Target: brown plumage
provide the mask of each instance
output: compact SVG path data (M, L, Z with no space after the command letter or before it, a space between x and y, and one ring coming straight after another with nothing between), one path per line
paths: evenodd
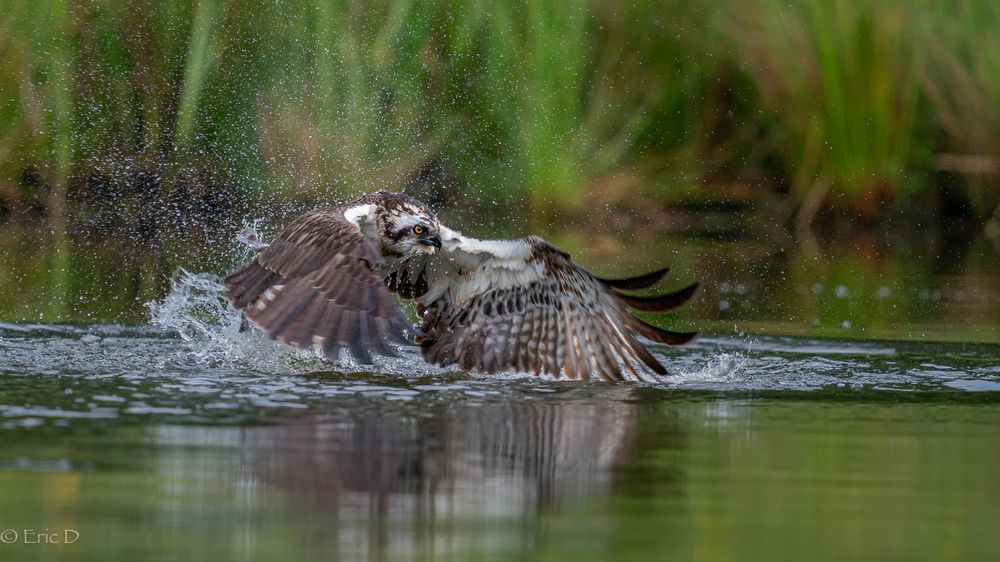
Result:
M371 362L370 352L385 355L395 354L386 341L402 344L409 343L404 334L412 329L374 268L384 260L355 226L344 218L343 206L313 210L299 217L251 262L230 274L224 281L229 301L272 338L292 346L306 348L317 344L327 358L336 358L341 349L349 349L357 361Z
M636 296L625 293L659 284L669 271L665 269L628 279L601 279L574 263L567 254L538 237L488 242L469 238L440 224L434 215L420 203L406 196L379 192L341 206L315 210L298 218L249 264L233 272L225 281L229 301L271 337L302 349L316 346L326 358L335 359L343 348L360 362L371 362L371 354L392 355L391 343L406 342L406 331L415 334L425 360L441 366L458 365L462 370L487 373L511 370L571 379L621 380L626 373L642 379L650 373L667 374L665 367L636 339L636 334L671 346L685 343L696 335L659 329L631 315L630 309L658 313L678 307L693 296L698 284L656 297ZM409 326L390 293L416 302L422 325L419 330Z

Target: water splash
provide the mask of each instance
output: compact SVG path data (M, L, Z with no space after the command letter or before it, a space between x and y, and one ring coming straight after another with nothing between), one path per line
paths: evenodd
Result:
M244 324L242 315L228 304L224 296L224 288L218 276L208 273L193 273L181 268L172 277L170 291L164 299L147 303L153 326L178 334L187 344L188 358L196 364L282 374L290 374L323 371L335 371L343 373L359 373L376 372L402 376L422 376L449 371L424 363L415 347L395 347L399 357L374 357L372 365L355 362L345 351L336 361L324 361L315 351L301 350L270 340L261 332L251 327L241 330Z
M240 330L244 323L241 314L230 306L224 296L224 288L218 276L210 273L194 273L182 268L173 275L170 291L164 299L147 303L153 326L179 335L186 344L185 356L174 359L196 365L247 370L258 373L289 374L329 371L345 373L382 373L394 376L412 377L454 372L454 369L441 368L424 362L415 347L396 347L398 357L373 357L373 364L359 364L345 352L334 362L324 361L316 352L297 349L271 340L254 328ZM663 384L671 385L691 383L737 383L746 360L745 354L723 352L709 357L706 364L694 368L687 366L678 374L662 380ZM527 379L556 380L548 376L538 377L532 374L506 371L499 373L475 375L480 378L504 381ZM627 380L638 382L633 376L626 376Z
M296 349L268 339L261 331L252 328L240 330L244 323L241 314L230 307L223 295L224 288L218 276L179 269L171 280L171 288L164 300L147 303L153 326L179 335L186 344L184 354L173 359L177 367L194 365L233 369L264 374L281 375L336 371L340 373L378 373L396 377L417 377L451 372L455 369L440 368L423 361L416 348L397 348L398 357L373 357L373 364L358 364L345 352L334 362L324 361L316 352ZM723 348L708 342L704 352L658 357L672 372L668 377L645 381L653 384L674 387L736 388L757 385L761 376L775 376L783 367L774 364L764 375L754 368L755 363L767 362L767 358L752 359L752 342L740 338L735 346L731 340ZM476 375L476 378L503 381L540 378L530 374L507 371L499 373ZM552 377L542 376L541 380L553 381ZM653 344L654 351L661 351ZM635 383L634 377L626 377Z
M914 390L927 389L996 390L998 378L995 362L983 358L994 357L993 346L979 350L942 346L948 356L935 358L936 364L950 367L928 374L927 361L928 345L875 342L845 342L777 337L750 338L742 337L707 337L681 349L650 345L651 349L672 374L651 384L662 387L715 390L782 389L786 390L849 389ZM337 361L323 361L316 352L297 349L272 341L257 329L241 330L242 316L230 307L223 295L223 287L218 276L179 269L173 277L169 294L161 301L148 303L152 325L162 339L163 331L179 335L183 345L164 341L160 350L137 355L136 361L148 366L148 357L155 356L155 366L165 373L220 373L220 377L235 373L274 380L289 375L321 373L325 381L330 373L345 374L353 381L373 377L381 381L394 380L402 384L414 378L452 373L456 370L436 367L423 361L415 347L398 348L399 357L376 357L374 364L358 364L345 351ZM60 345L85 351L122 344L130 340L116 330L88 328L91 333L69 330L55 344L50 338L48 346ZM487 383L515 383L526 378L548 384L547 380L520 373L507 372L461 378L466 381L478 379ZM86 371L97 355L77 352L71 365L51 365L50 371ZM52 337L56 335L34 330L29 333L7 331L20 336L7 347L30 347L37 337ZM31 369L40 370L38 358L30 354ZM918 364L910 364L910 357L922 357Z
M244 244L255 252L259 252L267 248L270 245L262 241L259 229L262 219L256 219L249 223L246 223L240 233L236 236L236 240Z
M716 354L708 356L706 362L699 367L683 369L665 381L668 385L684 385L713 383L736 384L746 382L750 365L750 358L748 353L738 352L721 352Z
M146 304L150 312L150 323L154 326L178 334L187 344L188 359L197 364L251 369L255 371L264 370L282 374L320 370L324 368L320 359L313 354L278 344L270 340L257 330L240 330L243 320L240 313L229 306L223 295L224 288L218 276L208 273L193 273L181 268L173 276L169 293L162 301L153 301Z

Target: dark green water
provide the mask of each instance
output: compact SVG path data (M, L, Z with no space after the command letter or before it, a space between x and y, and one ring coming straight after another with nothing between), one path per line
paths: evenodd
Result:
M892 251L856 240L810 254L796 247L698 238L632 242L610 237L588 245L566 235L560 239L596 271L628 273L661 261L675 265L674 284L698 277L705 288L694 305L672 320L677 327L708 326L708 335L681 349L656 348L674 374L661 384L560 383L508 376L477 378L427 367L412 355L378 364L374 373L327 365L237 330L238 318L222 306L213 276L170 274L177 265L216 273L238 257L231 243L162 239L151 253L127 239L52 234L8 226L0 236L0 397L0 560L309 560L313 559L592 560L1000 560L1000 362L997 264L988 247L972 242L956 257L952 245L933 243Z
M796 241L779 229L754 229L755 219L724 213L718 216L694 215L683 220L700 225L696 231L670 235L637 227L608 227L602 218L578 221L577 226L541 232L594 272L610 276L646 272L668 264L673 271L664 288L678 288L698 279L701 283L698 297L669 318L673 327L718 334L761 333L859 339L894 339L1000 343L1000 247L967 228L956 234L936 231L875 234L830 235L813 246ZM152 218L135 226L96 216L60 235L42 223L0 225L0 321L27 323L145 323L149 316L146 302L162 299L177 268L222 274L249 257L233 239L242 226L238 221L158 225ZM518 236L530 231L528 227L499 218L487 222L451 210L447 222L474 236ZM289 213L287 209L262 209L264 236L277 232L287 220L272 215ZM92 226L102 220L110 220L110 225Z
M408 369L414 358L380 366L383 373L335 372L307 357L234 337L226 325L188 323L190 342L156 329L4 325L0 331L0 528L16 530L0 548L4 560L442 559L953 560L992 560L1000 551L1000 361L993 345L866 343L780 338L706 338L680 351L659 349L675 375L663 384L577 384L508 377L477 379L442 371ZM80 535L72 545L24 544L26 529Z

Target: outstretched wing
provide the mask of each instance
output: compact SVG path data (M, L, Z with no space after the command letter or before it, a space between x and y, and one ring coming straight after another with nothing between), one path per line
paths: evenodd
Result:
M538 237L506 241L478 241L448 231L440 255L407 263L387 278L388 286L405 298L415 298L419 304L426 337L419 340L426 360L439 365L458 364L462 369L486 372L513 370L582 380L595 376L604 380L621 380L626 371L640 378L648 371L666 375L666 370L637 339L635 333L668 344L686 343L696 334L664 331L631 316L629 308L660 312L680 305L694 294L696 284L666 296L647 298L627 296L613 290L651 287L667 273L663 270L632 279L601 280L573 262L568 255Z
M236 308L245 311L246 317L271 337L284 343L306 349L316 345L327 359L336 359L341 349L349 349L355 359L364 363L371 363L371 353L394 356L394 350L385 342L408 343L403 332L412 329L374 268L382 259L355 225L345 219L342 206L313 210L299 217L250 263L232 272L224 281L227 297Z

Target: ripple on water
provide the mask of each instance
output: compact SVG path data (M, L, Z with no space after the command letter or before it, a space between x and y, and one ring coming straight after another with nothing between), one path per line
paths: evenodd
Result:
M123 417L156 417L184 421L261 419L271 412L294 413L321 405L391 402L404 404L443 400L558 399L562 392L608 392L617 386L546 381L515 373L476 378L425 364L413 349L402 349L400 357L385 359L370 367L343 361L334 364L323 362L314 354L281 346L253 331L239 332L240 317L226 305L217 276L181 272L173 281L173 290L162 302L150 303L151 323L147 326L61 326L0 324L0 373L5 379L0 391L0 415L3 428L33 428L56 421L77 423ZM830 341L788 338L704 337L692 345L676 348L652 347L673 374L657 384L643 383L642 388L730 392L838 389L842 391L1000 391L1000 368L996 346Z

